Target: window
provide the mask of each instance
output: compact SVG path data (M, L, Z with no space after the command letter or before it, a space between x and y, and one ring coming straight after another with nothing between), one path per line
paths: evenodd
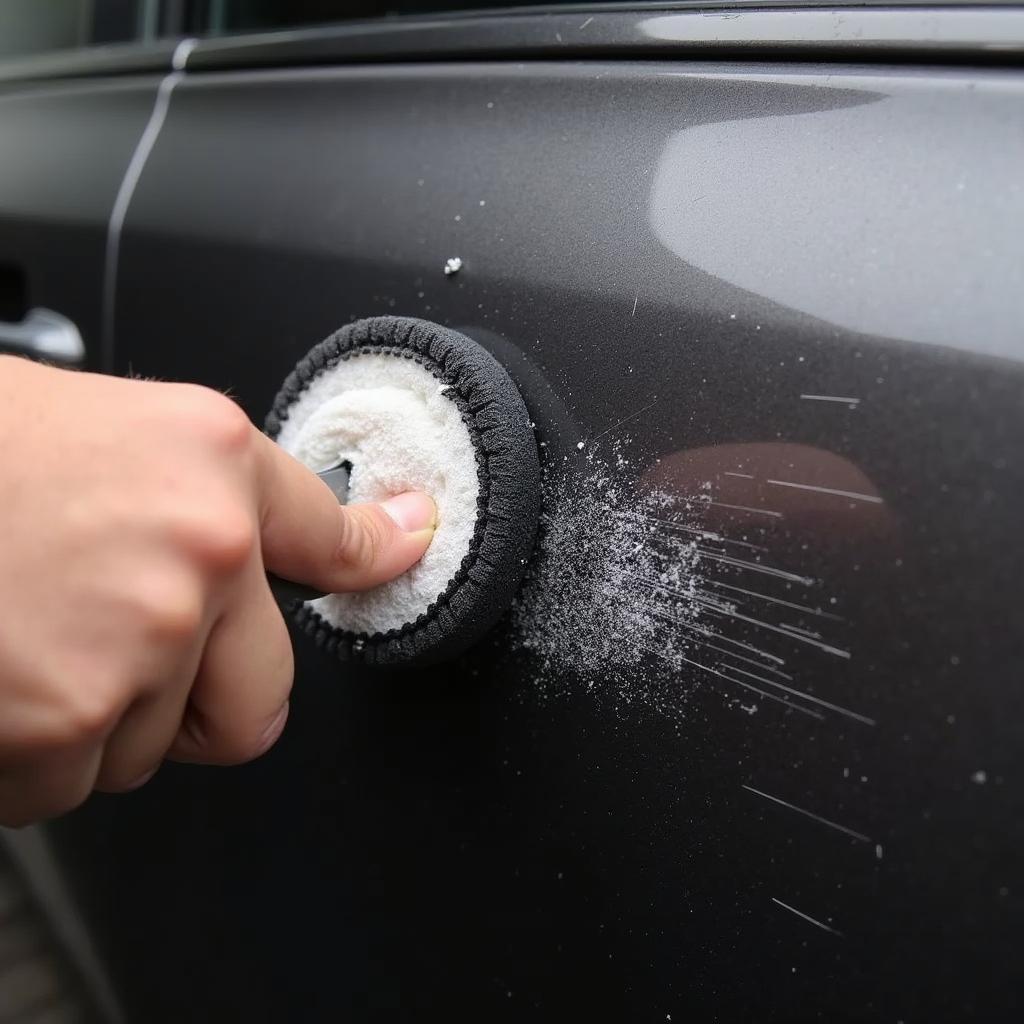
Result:
M212 34L243 32L335 22L354 19L392 16L533 5L558 6L549 0L208 0L209 13L206 32Z
M0 58L116 43L151 42L158 39L227 34L334 23L351 19L472 10L526 5L553 6L548 0L365 0L0 0Z
M156 0L4 0L0 5L0 57L25 56L42 52L119 42L157 38L159 26L158 18L160 5Z

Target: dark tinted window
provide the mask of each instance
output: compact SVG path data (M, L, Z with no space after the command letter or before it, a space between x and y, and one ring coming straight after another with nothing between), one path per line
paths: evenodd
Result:
M520 7L559 7L559 0L0 0L0 58L57 50L122 42L151 42L158 39L228 34L335 23L355 19ZM598 7L617 0L585 0L585 6ZM708 0L708 6L722 7L731 0ZM740 6L757 6L756 0L734 0ZM885 4L888 0L859 0L863 4ZM990 3L1006 0L977 0ZM665 7L662 1L651 6ZM858 0L841 0L852 4ZM933 0L941 4L950 0Z
M545 0L475 0L0 0L0 58L121 42L145 42L163 38L224 34L323 24L354 19L514 6L553 6Z
M126 42L157 35L159 3L145 0L1 0L0 5L0 58L116 42Z
M441 0L219 0L209 0L209 17L206 31L216 34L326 23L354 19L465 10L478 10L517 6L558 6L550 0Z

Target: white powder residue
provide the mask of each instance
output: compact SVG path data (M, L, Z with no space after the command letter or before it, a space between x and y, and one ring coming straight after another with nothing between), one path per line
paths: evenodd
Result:
M539 549L510 619L511 642L529 656L532 696L561 697L581 688L605 703L625 708L640 706L674 717L682 713L698 689L714 690L729 708L750 716L765 708L805 721L840 719L869 728L876 723L869 710L822 686L822 669L845 664L852 657L843 636L849 625L822 581L770 552L777 521L745 503L722 502L716 479L658 469L660 458L636 471L620 453L629 444L626 438L608 450L591 444L585 456L566 456L546 468ZM971 778L977 784L985 783L988 775L979 769Z
M695 513L669 496L642 490L623 457L614 454L608 464L593 454L585 462L579 458L547 473L539 555L513 611L512 629L515 642L538 659L537 686L543 692L556 692L578 685L626 703L636 698L659 705L663 700L656 692L659 678L674 677L693 641L689 629L699 613L696 567L700 557L692 523Z
M364 593L330 595L311 604L331 624L355 632L377 633L414 621L447 587L469 549L476 522L479 486L473 444L460 412L438 379L415 361L371 353L350 358L319 374L293 405L277 439L282 447L317 472L341 461L351 462L349 502L379 501L408 490L421 490L431 495L438 507L438 527L430 547L419 563L397 579Z

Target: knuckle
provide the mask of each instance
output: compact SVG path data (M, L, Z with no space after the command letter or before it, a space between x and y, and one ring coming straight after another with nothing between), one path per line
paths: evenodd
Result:
M105 685L81 685L71 690L66 697L54 739L63 746L71 746L97 740L107 733L116 720L119 703L113 699L110 686Z
M237 403L219 391L197 385L181 385L187 392L188 415L193 424L199 429L207 440L223 450L234 452L245 450L250 445L253 428L246 414Z
M197 588L177 582L168 584L143 612L146 633L152 640L178 642L187 641L199 631L203 620L204 606Z
M254 513L235 495L224 493L208 493L187 508L172 510L170 530L195 571L203 575L208 572L236 571L244 566L258 549L260 537Z
M29 698L18 701L3 743L4 764L0 764L0 789L6 771L18 772L27 765L44 764L61 771L66 779L71 774L63 771L67 764L89 756L89 752L99 749L120 719L130 693L129 680L119 668L103 657L59 658L40 667L39 671L23 680L33 690ZM33 787L41 780L33 776Z
M236 571L246 565L256 551L259 535L253 516L247 510L237 507L221 510L207 518L204 526L203 553L209 567L226 571Z
M133 634L144 643L183 642L191 638L201 627L205 610L205 592L194 570L177 566L149 566L134 579L130 590L122 594L125 637Z
M54 756L70 750L86 748L102 741L116 723L120 706L106 680L79 678L74 686L65 685L54 689L44 705L39 707L33 721L20 732L18 746L21 751L32 756Z

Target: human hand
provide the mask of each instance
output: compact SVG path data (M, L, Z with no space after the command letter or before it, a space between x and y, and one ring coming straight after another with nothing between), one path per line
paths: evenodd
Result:
M330 592L365 589L397 576L421 558L433 535L435 508L428 496L409 492L380 505L341 506L323 482L257 430L232 400L203 387L122 379L59 370L0 356L0 468L4 477L0 510L0 823L16 825L61 813L79 804L94 789L124 791L145 783L164 758L214 764L242 763L268 750L283 730L294 671L289 635L266 582L265 571Z

